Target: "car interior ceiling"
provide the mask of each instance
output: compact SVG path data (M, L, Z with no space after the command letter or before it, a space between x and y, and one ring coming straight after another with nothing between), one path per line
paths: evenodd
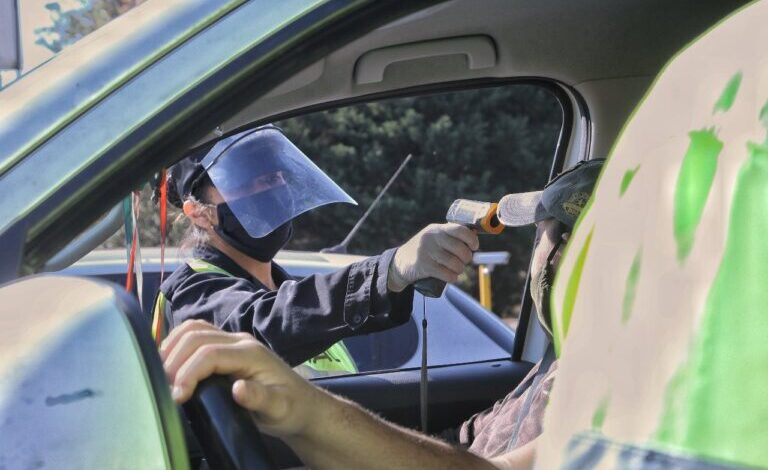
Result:
M593 154L606 155L621 126L662 66L675 52L726 14L748 1L742 0L690 0L675 2L660 0L618 0L607 2L600 0L545 0L534 2L519 0L452 0L431 7L381 27L346 45L306 68L221 125L220 129L226 134L254 122L324 104L439 83L485 78L544 77L573 88L588 102L593 124ZM484 41L491 50L486 53L482 46ZM212 134L206 140L217 138Z

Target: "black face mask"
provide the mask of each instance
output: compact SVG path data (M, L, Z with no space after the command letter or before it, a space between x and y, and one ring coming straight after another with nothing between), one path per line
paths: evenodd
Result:
M225 241L237 250L250 257L262 262L268 262L272 260L278 251L284 247L292 237L293 230L291 221L286 222L265 236L260 238L251 237L225 202L216 206L219 224L213 227L215 232Z
M530 283L530 291L539 322L551 339L553 336L552 331L550 301L551 291L556 269L551 265L555 255L563 242L561 237L548 254L546 263L537 275L531 278Z

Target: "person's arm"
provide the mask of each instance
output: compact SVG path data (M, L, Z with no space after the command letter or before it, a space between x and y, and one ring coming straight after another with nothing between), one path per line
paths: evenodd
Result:
M339 397L324 393L327 397L320 409L320 414L306 432L284 438L305 464L314 469L359 468L388 470L393 468L426 470L453 469L527 469L533 467L533 442L521 448L493 459L487 460L462 449L425 435L387 422L363 409L358 405Z
M299 376L269 350L248 334L235 334L223 332L204 322L188 322L172 332L160 347L166 372L172 384L173 396L177 402L184 402L190 397L199 381L213 374L230 375L236 379L232 389L233 397L238 404L254 412L254 417L262 430L281 438L292 447L306 465L316 469L355 468L387 469L396 468L411 468L422 470L460 468L500 468L507 469L530 468L533 457L533 444L489 461L445 443L386 422L350 402L316 388Z
M386 286L388 268L395 250L390 250L379 256L369 258L332 273L312 275L296 281L285 281L275 292L263 289L246 279L209 272L189 272L172 292L167 307L171 327L175 327L187 320L198 319L207 321L227 331L236 332L248 332L266 344L293 366L300 364L323 351L341 339L354 335L372 333L397 326L407 321L412 311L412 289L397 294L390 293Z
M408 285L421 278L433 276L449 282L455 281L471 258L473 249L477 249L477 236L465 227L455 224L429 225L413 237L402 247L385 251L382 255L364 260L332 273L313 275L297 281L286 281L275 291L257 289L250 281L217 273L192 273L179 284L169 299L170 325L175 326L192 319L206 320L227 331L248 332L266 344L291 365L295 366L320 353L343 338L380 331L397 326L408 320L412 309L413 290Z

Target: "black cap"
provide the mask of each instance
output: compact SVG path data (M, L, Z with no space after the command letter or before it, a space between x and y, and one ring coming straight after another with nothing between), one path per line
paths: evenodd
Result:
M282 130L271 124L262 126L239 133L217 141L211 142L195 150L189 155L169 168L167 173L168 183L168 202L181 209L185 199L194 192L207 170L202 162L216 147L220 148L219 154L214 156L212 164L225 153L233 147L258 130L269 129Z
M200 163L214 145L211 143L196 150L191 154L170 167L167 172L168 198L168 202L177 207L182 208L184 200L192 193L205 172L204 166Z
M545 186L544 190L526 193L508 194L500 200L497 214L500 221L506 226L522 226L529 225L548 218L554 218L572 228L590 198L605 159L594 159L580 162L572 168L563 172Z

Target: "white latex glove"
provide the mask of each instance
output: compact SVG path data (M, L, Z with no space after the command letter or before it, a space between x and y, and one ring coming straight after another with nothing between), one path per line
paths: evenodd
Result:
M399 292L419 280L432 277L450 283L456 281L466 266L472 261L473 252L479 248L479 241L476 233L467 227L453 223L433 224L426 227L414 236L397 250L389 267L388 278L388 290L395 292Z

